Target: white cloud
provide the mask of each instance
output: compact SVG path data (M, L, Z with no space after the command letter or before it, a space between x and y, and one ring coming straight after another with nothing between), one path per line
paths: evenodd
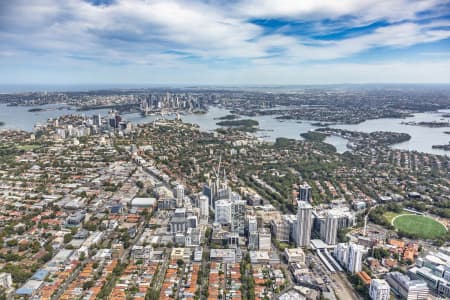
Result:
M306 62L347 58L364 51L379 47L391 47L398 48L450 38L449 22L444 20L417 22L419 12L430 10L435 14L441 14L435 9L439 5L449 3L449 0L395 0L326 0L322 1L308 0L245 0L230 2L212 1L150 0L116 0L111 5L97 6L78 0L40 0L32 1L18 0L0 4L0 57L17 55L26 59L49 59L47 65L52 65L57 61L68 65L68 61L90 61L81 65L90 68L94 65L135 65L140 70L139 65L155 68L172 68L180 70L199 70L213 74L209 64L224 61L243 60L247 69L257 73L263 70L275 70L279 66L287 72L297 65L303 68ZM250 18L283 18L287 20L302 21L348 18L344 21L357 26L380 20L398 22L358 36L335 40L315 40L307 36L288 35L281 31L265 34L263 28L250 22ZM308 66L308 72L318 71L327 72L319 67ZM225 66L223 72L237 68L233 66ZM356 66L352 65L353 71L358 72Z
M213 7L172 1L157 1L121 0L110 6L100 7L73 0L65 1L46 1L39 5L35 5L28 9L28 4L24 2L15 5L12 9L8 10L8 16L0 36L5 40L12 40L13 44L25 48L54 51L74 51L97 52L92 49L100 49L115 45L117 51L123 51L125 55L137 51L141 53L170 50L189 52L195 55L215 57L249 57L263 55L265 50L248 41L262 34L262 29L257 26L236 18L226 17ZM35 17L36 13L44 12L40 17ZM21 22L17 20L26 20Z
M397 25L393 25L377 29L373 32L368 34L352 38L343 39L338 41L320 41L312 45L307 45L303 44L293 37L276 34L264 37L259 40L259 44L264 48L277 47L285 49L284 57L278 58L278 62L292 63L296 61L307 61L330 60L349 57L363 51L378 47L392 47L401 48L423 43L431 42L445 39L450 37L450 30L437 30L433 27L429 25L420 25L413 23L404 23ZM255 61L269 61L272 59L262 58Z
M260 58L268 55L268 50L274 47L285 47L291 56L300 56L304 59L326 59L343 57L376 46L405 46L447 38L448 30L433 30L431 25L418 25L411 23L390 26L378 29L373 33L364 36L331 42L327 46L318 40L316 46L304 45L311 42L307 37L304 41L297 37L287 36L277 33L262 37L262 28L247 22L238 15L231 15L221 7L203 4L197 2L124 0L119 0L108 6L95 6L88 3L74 0L59 1L43 0L31 5L22 1L8 9L5 22L8 26L0 36L5 40L10 40L22 47L40 50L61 51L81 51L91 55L113 46L115 51L105 51L117 54L121 52L126 56L135 52L142 54L167 50L184 52L206 58ZM362 19L376 17L378 13L388 17L392 14L396 16L406 15L411 18L416 12L432 7L435 1L380 1L369 10L366 16L360 12L374 2L368 0L318 1L291 1L287 0L273 1L252 1L248 0L235 6L251 16L263 16L267 14L280 17L287 16L300 18L312 15L316 17L337 17L350 14L356 15ZM397 12L402 7L403 15Z
M385 20L394 21L409 20L417 18L418 13L436 8L439 5L444 5L450 1L446 0L362 0L300 0L244 0L234 7L238 13L248 17L257 18L283 18L291 20L309 20L314 19L318 20L326 18L331 19L347 16L352 16L353 23L360 23L371 22L375 20Z

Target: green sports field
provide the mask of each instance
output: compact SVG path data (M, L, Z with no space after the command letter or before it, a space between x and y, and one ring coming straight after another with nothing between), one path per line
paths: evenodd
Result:
M400 215L394 219L393 224L395 227L397 229L404 232L417 235L419 237L430 239L439 237L445 234L447 230L442 224L436 221L431 218L425 216L415 215L408 215Z
M392 220L396 217L400 215L407 214L405 211L397 212L390 211L386 211L383 215L386 219L388 222L392 224Z

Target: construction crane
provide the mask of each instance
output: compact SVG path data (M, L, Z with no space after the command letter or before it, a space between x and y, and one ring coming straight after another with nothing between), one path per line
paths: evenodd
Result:
M367 213L364 217L364 223L363 236L366 236L367 232L367 223L368 217L372 209L376 207L376 205L370 208L369 209Z

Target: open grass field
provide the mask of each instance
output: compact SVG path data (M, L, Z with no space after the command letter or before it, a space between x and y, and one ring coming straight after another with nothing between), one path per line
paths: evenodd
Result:
M407 214L405 211L399 212L399 213L391 211L386 211L383 215L386 219L388 222L392 224L392 220L396 217L400 215Z
M33 150L39 147L39 145L20 145L16 147L20 150L28 151Z
M420 237L430 239L439 237L445 234L447 231L443 224L436 221L431 218L424 216L408 214L398 216L393 220L393 224L396 229L403 231L407 233L414 234Z

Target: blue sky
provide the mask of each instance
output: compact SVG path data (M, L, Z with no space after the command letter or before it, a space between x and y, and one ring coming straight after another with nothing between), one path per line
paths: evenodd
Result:
M371 83L450 83L450 0L186 0L17 0L0 2L0 84L204 84L209 85Z

